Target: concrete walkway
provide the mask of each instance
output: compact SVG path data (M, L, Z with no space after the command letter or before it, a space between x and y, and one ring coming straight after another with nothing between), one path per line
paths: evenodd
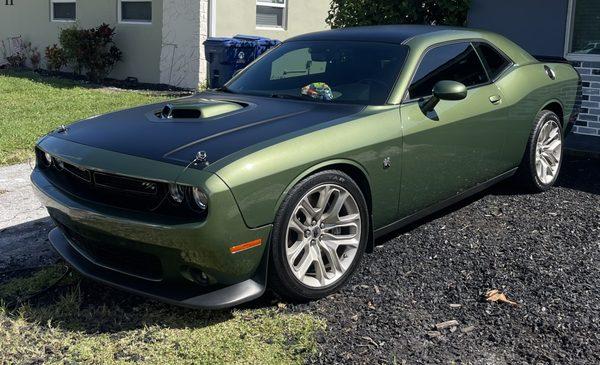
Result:
M48 232L53 226L44 207L39 202L34 195L29 176L32 168L27 164L20 164L0 168L0 271L39 265L54 260L56 257L47 240Z

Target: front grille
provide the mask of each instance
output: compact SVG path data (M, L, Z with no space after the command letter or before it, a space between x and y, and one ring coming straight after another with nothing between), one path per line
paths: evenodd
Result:
M66 193L79 199L122 209L136 211L182 219L186 222L196 222L206 217L206 211L199 211L194 209L191 204L179 204L169 197L169 183L131 177L85 168L51 156L52 163L48 164L45 152L36 147L37 166L44 175L52 184Z
M92 181L91 177L91 173L90 171L61 161L59 164L59 168L63 169L68 172L70 173L77 178L78 178L88 183Z
M95 172L94 175L94 181L96 186L102 188L126 192L138 195L146 195L148 196L157 195L159 191L159 183L155 182L108 174L107 173Z
M61 223L57 222L57 224L75 248L87 258L98 265L124 273L149 280L157 281L162 279L162 267L160 259L153 255L145 252L130 249L110 243L113 238L107 237L101 241L91 239L84 237Z

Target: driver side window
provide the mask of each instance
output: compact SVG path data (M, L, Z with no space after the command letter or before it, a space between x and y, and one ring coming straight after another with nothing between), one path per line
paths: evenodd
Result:
M469 42L458 43L439 46L428 51L423 58L417 70L409 87L409 99L415 99L424 98L432 95L432 89L437 82L444 80L448 80L460 82L469 87L487 83L489 80L485 70L475 50Z

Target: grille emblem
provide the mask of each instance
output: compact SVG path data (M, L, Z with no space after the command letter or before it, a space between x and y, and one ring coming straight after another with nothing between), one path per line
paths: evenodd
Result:
M142 182L142 186L144 190L146 190L154 192L156 189L156 185L155 183L147 182Z

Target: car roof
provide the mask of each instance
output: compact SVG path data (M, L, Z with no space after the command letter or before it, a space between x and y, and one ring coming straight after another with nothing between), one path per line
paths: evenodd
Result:
M291 38L287 41L364 41L394 43L401 44L410 39L416 36L437 32L468 31L467 29L463 28L444 26L420 25L379 25L377 26L368 26L341 28L310 33Z

